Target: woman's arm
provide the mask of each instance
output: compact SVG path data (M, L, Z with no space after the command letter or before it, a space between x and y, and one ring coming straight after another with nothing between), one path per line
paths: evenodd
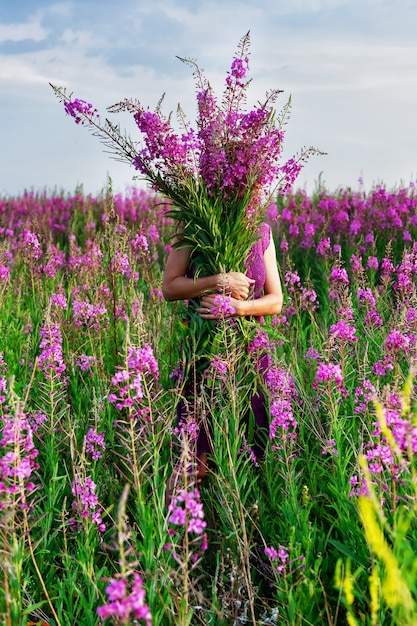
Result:
M263 257L266 273L266 280L264 288L264 295L258 299L248 300L238 300L232 297L231 304L235 310L237 316L260 316L278 314L282 311L283 297L281 283L277 264L275 246L272 237ZM203 319L217 319L219 315L211 313L215 296L207 294L202 297L200 306L197 310Z
M250 286L255 282L239 272L230 272L226 274L219 274L203 277L194 278L185 276L189 270L190 248L177 248L173 247L170 252L166 263L162 286L162 291L166 300L170 301L201 297L204 294L210 293L215 294L223 287L227 287L234 299L238 300L242 300L248 297Z

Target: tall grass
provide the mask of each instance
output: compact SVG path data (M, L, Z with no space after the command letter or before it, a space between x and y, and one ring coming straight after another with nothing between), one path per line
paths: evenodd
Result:
M379 186L369 193L340 190L332 194L319 187L311 197L300 191L283 197L269 212L285 294L283 315L266 320L248 348L238 341L233 324L226 321L217 336L218 345L194 395L195 406L183 424L177 424L175 406L184 389L179 345L187 335L181 303L165 303L159 290L171 228L164 205L159 197L132 189L119 196L108 191L94 199L81 193L32 193L0 199L0 405L1 409L0 476L1 571L0 610L2 624L17 626L42 623L58 626L132 623L160 625L213 624L340 624L399 625L416 623L416 430L414 369L417 324L416 279L416 196L413 187L389 191ZM254 387L269 397L270 425L264 458L254 459L252 429L242 424ZM208 428L213 447L209 477L196 484L192 456L196 415ZM266 352L272 361L266 376L257 376L254 365ZM165 490L174 477L176 486L169 504Z

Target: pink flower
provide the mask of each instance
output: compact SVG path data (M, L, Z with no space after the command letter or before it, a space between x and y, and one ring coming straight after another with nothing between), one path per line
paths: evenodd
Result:
M146 594L143 585L142 579L138 572L133 572L133 582L128 579L111 579L109 584L106 589L107 598L109 602L105 605L101 606L97 609L97 613L100 618L104 620L110 617L114 617L124 623L130 623L134 620L144 620L145 626L151 626L151 613L149 607L145 604Z
M64 101L64 107L67 114L74 118L75 122L78 124L85 124L84 116L93 117L91 118L98 117L97 109L94 108L93 105L83 100L77 98L71 101Z
M81 516L87 520L90 516L92 521L97 527L100 532L104 532L106 527L102 522L101 514L102 510L99 504L98 497L96 493L96 485L90 477L86 476L85 478L77 477L72 481L72 493L75 498L72 504L72 508L78 511Z
M235 315L236 311L231 303L230 297L219 294L213 299L212 313L222 318L230 317Z
M329 336L333 339L338 341L342 343L357 343L358 339L355 334L356 330L354 326L347 323L345 319L340 319L337 323L330 326L329 332Z
M277 551L274 547L267 547L264 549L264 553L271 561L274 565L278 573L282 574L286 569L287 571L290 564L289 559L289 553L288 549L280 545ZM301 561L304 557L300 557Z
M338 283L349 285L349 280L347 272L344 268L336 267L332 267L331 270L329 280L331 285Z
M379 265L378 258L376 257L369 257L367 263L367 268L377 271Z
M4 450L4 454L0 458L0 493L3 492L12 496L18 496L17 503L23 508L27 508L26 494L32 492L34 487L33 482L28 480L32 473L40 467L35 460L38 455L38 451L35 447L33 440L33 432L29 420L25 414L21 413L12 416L6 415L0 422L2 429L0 433L0 446ZM4 506L4 502L0 505L0 509Z
M104 433L98 433L94 428L90 428L87 433L85 439L85 450L87 454L91 454L93 460L98 460L96 459L102 458L102 453L105 449Z
M200 500L200 494L197 488L189 492L182 490L172 501L169 506L170 516L168 520L170 524L186 527L188 533L193 533L197 535L201 535L206 525L204 518L203 506Z

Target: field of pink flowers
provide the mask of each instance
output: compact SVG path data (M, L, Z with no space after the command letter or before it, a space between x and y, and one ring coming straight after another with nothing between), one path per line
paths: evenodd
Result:
M199 413L209 414L213 425L213 473L198 487L188 469L187 454L193 440L193 424L177 425L174 406L182 390L178 346L188 337L180 303L164 302L160 288L171 231L166 205L157 196L133 188L118 196L108 191L95 198L83 194L35 193L0 198L0 538L1 555L0 621L7 626L34 624L95 626L102 623L160 625L356 625L412 625L417 621L417 570L416 477L417 423L414 376L417 329L417 193L413 185L390 191L380 185L369 192L341 189L331 194L319 186L311 197L301 191L286 193L268 208L268 218L273 230L285 297L282 315L265 320L247 351L237 345L227 323L220 330L222 349L205 371L205 384L198 392ZM265 353L271 354L271 366L262 384L269 399L270 427L265 459L254 461L250 438L239 422L251 389L244 370ZM165 486L175 466L181 486L168 508L165 503Z

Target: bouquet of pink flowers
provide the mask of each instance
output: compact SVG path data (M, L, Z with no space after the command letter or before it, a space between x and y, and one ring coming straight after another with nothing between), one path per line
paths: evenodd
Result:
M245 107L248 82L250 36L248 32L241 40L226 79L222 101L218 102L209 83L196 63L186 59L180 59L193 67L197 90L197 127L189 127L180 105L177 110L181 133L175 132L171 125L171 118L162 116L160 100L155 112L145 109L137 100L127 99L108 108L111 113L127 111L132 114L142 137L142 145L135 142L108 119L102 120L97 110L89 103L66 94L65 89L51 85L59 99L64 103L65 111L79 124L87 125L118 158L128 162L149 182L152 188L171 201L170 214L181 227L181 241L178 245L191 248L191 261L197 273L215 274L231 271L244 271L247 255L258 237L258 227L264 218L267 206L274 194L285 191L291 187L308 157L319 150L314 148L302 149L298 155L281 165L280 160L284 135L283 126L289 116L291 101L287 102L278 117L273 107L280 90L274 90L267 94L264 102L246 112Z

